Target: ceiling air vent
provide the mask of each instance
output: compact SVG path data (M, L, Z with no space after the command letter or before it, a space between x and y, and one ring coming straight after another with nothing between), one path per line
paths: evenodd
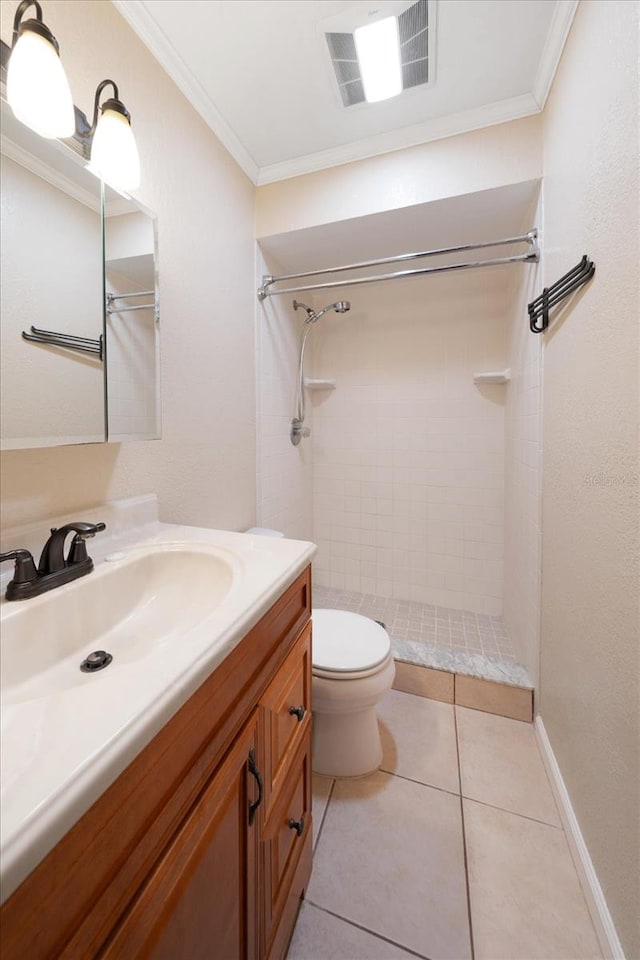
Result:
M429 0L419 0L397 16L402 74L402 89L405 90L429 82L430 75L429 64ZM326 32L325 35L344 107L365 102L365 96L356 49L354 34L350 32Z
M365 98L356 51L354 36L350 33L327 33L326 37L337 81L344 106L349 106L357 103L364 102Z

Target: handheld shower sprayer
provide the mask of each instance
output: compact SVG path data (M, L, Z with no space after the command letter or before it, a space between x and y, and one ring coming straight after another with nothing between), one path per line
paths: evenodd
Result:
M303 426L306 410L304 380L304 358L306 343L312 325L326 313L332 310L338 313L343 314L349 311L351 306L349 301L337 301L317 311L302 302L294 300L292 305L296 311L300 308L306 310L305 327L301 342L298 368L297 387L297 407L296 416L292 419L290 435L292 444L297 446L303 436L308 436L310 431Z
M314 323L326 313L332 310L341 314L348 312L350 309L350 301L338 301L326 306L318 311L314 311L311 307L294 299L293 303L294 311L303 308L307 313L307 317L304 323Z

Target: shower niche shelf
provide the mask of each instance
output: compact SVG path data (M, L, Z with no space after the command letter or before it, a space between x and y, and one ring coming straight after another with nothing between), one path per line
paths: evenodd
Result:
M325 390L336 390L336 381L332 379L316 379L304 378L304 385L306 389L318 391Z
M507 368L501 371L480 372L473 375L474 384L505 384L511 380L511 368Z

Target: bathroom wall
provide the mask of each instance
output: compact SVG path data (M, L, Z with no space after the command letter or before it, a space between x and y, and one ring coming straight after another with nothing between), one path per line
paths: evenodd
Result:
M162 519L242 530L255 522L256 459L255 450L255 378L254 187L110 2L82 0L47 0L44 18L58 39L75 102L86 112L91 112L95 87L104 77L113 77L131 114L142 163L142 183L135 197L158 214L162 312L161 339L163 414L163 440L8 452L2 457L2 524L8 526L112 499L157 490ZM16 4L6 3L0 9L0 35L9 43Z
M400 208L539 178L542 171L541 120L538 115L476 131L258 187L256 194L256 234L258 238L332 222Z
M313 540L312 501L313 480L311 443L306 439L295 448L289 440L290 425L296 406L296 382L299 346L303 323L302 313L293 311L292 298L273 296L256 306L257 381L257 461L258 469L257 516L259 525L283 531L287 537ZM274 258L266 259L257 246L257 276L279 274L286 271ZM309 342L307 364L313 347ZM309 425L311 421L312 409L309 403Z
M596 276L554 320L544 338L544 410L541 699L540 712L627 958L640 957L640 877L638 815L640 800L639 526L638 437L639 236L638 101L638 4L619 0L591 0L580 4L544 115L544 281L554 282L586 253L596 262Z
M460 275L450 274L330 291L333 298L351 300L351 311L343 315L328 312L314 328L313 377L336 379L337 390L313 394L314 526L319 549L314 571L318 584L493 614L502 613L503 567L504 386L476 386L473 373L504 368L506 360L507 283L505 273L498 269ZM318 296L315 305L327 302Z
M504 624L518 661L525 665L537 691L539 679L540 637L541 521L542 389L542 339L529 330L527 304L537 296L544 285L542 280L543 262L513 274L512 303L508 326L506 366L511 370L511 379L506 388L505 422L504 569ZM542 201L537 198L522 228L535 224L542 235ZM540 235L540 241L544 246L544 236Z

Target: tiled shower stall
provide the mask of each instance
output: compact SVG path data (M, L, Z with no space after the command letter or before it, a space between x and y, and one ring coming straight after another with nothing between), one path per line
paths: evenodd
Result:
M334 382L336 387L307 390L307 422L312 434L294 448L288 436L294 410L297 357L303 321L290 296L270 297L258 309L258 524L283 530L287 536L313 539L319 547L314 564L314 604L358 611L386 623L397 659L527 686L536 684L538 667L541 356L539 342L528 330L526 304L538 267L519 265L307 293L307 301L316 309L336 299L351 300L348 314L327 313L315 324L307 347L306 378ZM474 383L474 374L510 370L510 379L504 384ZM278 274L288 271L265 255L258 272Z

